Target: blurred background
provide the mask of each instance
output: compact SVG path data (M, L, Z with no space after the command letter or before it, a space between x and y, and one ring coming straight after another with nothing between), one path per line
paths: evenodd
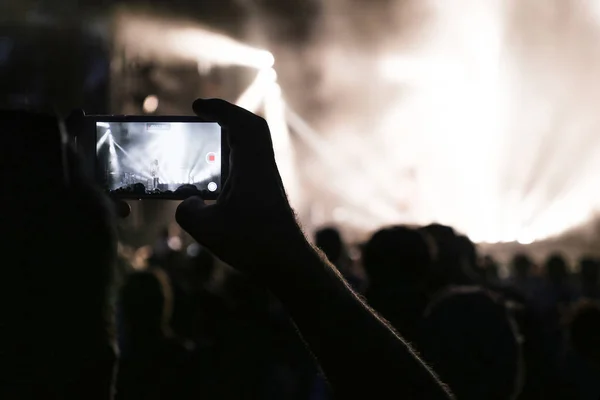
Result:
M278 162L290 199L308 233L327 225L338 226L349 243L362 243L377 227L398 223L423 225L434 221L454 226L479 244L481 250L503 262L524 247L538 260L557 250L573 261L585 254L599 257L600 223L597 212L600 205L600 115L596 109L600 96L600 0L223 0L217 1L13 0L0 4L0 106L62 111L82 108L88 113L187 115L196 97L221 97L264 116L270 123ZM172 221L176 203L149 201L132 204L132 216L122 222L123 240L134 249L141 249Z

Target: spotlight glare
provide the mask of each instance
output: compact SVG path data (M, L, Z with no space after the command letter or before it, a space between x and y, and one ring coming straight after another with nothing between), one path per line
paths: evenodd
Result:
M520 237L517 242L522 245L528 245L534 243L534 239L530 237Z
M165 61L187 59L198 61L201 74L211 67L235 65L256 68L258 76L236 104L256 113L262 105L271 129L277 162L286 185L294 193L297 177L293 157L295 149L289 139L288 128L309 147L317 165L302 164L302 170L311 171L311 192L331 209L339 205L344 212L332 212L330 217L356 221L362 212L372 224L439 222L454 226L477 242L530 244L560 233L591 218L593 211L600 208L600 190L596 190L596 172L600 167L600 158L600 143L594 140L597 121L591 105L597 103L595 97L570 98L568 93L582 94L587 88L589 75L579 74L575 64L585 64L592 70L598 54L592 30L582 20L586 37L577 42L577 58L567 51L569 42L561 39L581 32L573 26L553 25L558 32L544 32L550 38L562 40L544 43L544 35L531 34L540 30L517 24L511 18L511 11L502 0L468 0L459 9L449 2L430 0L431 12L436 14L430 31L422 36L416 53L398 55L398 48L389 48L376 59L375 74L402 85L397 101L390 99L388 109L379 110L379 121L367 126L347 113L341 119L331 118L322 129L328 131L326 136L317 134L283 103L274 67L276 58L268 51L251 47L220 34L186 23L167 22L131 15L122 19L116 36L124 47L135 54ZM343 80L335 80L352 68L342 56L326 89L338 89ZM417 178L403 179L400 174L407 166L419 172ZM588 0L589 5L600 15L600 0ZM400 203L413 205L401 213L395 210ZM168 164L160 173L178 174ZM340 103L361 104L352 99L339 98ZM413 194L406 191L407 181L416 188ZM560 121L548 121L560 109ZM169 143L163 143L162 148L169 152ZM586 77L580 81L573 80L576 75ZM543 22L543 16L530 24Z
M111 131L109 130L107 130L105 134L99 139L96 145L96 151L98 152L100 148L104 145L111 135Z
M192 61L205 60L214 66L244 66L259 69L273 68L275 61L273 54L266 50L258 49L235 40L225 35L205 29L198 25L183 21L170 21L145 15L135 14L131 12L121 12L116 19L116 29L115 36L120 45L127 48L132 57L160 60L171 62L175 59Z
M257 112L261 104L264 100L270 86L272 86L276 79L276 73L272 68L260 70L255 79L247 89L241 95L236 102L237 105L252 112Z
M267 51L262 51L260 55L261 61L263 68L271 68L273 67L275 63L275 59L272 53L271 53Z

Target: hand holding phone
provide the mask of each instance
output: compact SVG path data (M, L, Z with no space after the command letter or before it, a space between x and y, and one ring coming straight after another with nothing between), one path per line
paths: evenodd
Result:
M227 141L219 123L205 121L195 117L95 116L81 117L78 122L82 133L77 138L79 146L82 147L88 161L88 170L104 190L113 197L132 199L184 199L192 195L199 195L208 200L215 200L220 193L227 176L229 156Z
M225 101L215 99L211 100L197 100L194 104L194 110L200 117L217 121L227 129L231 156L230 175L215 205L206 205L201 197L192 197L181 203L176 212L176 220L191 236L225 262L242 271L270 279L274 268L288 265L291 257L310 248L296 220L295 215L289 204L276 163L269 127L264 119Z

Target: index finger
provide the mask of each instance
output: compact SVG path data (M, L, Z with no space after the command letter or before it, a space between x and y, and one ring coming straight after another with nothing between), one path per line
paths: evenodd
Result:
M193 110L199 116L207 119L216 121L220 124L228 129L228 139L231 148L245 150L272 149L272 142L268 125L264 119L242 108L220 99L197 99L193 104Z

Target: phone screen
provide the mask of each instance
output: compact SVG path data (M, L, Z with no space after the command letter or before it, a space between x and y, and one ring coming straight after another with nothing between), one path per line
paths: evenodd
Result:
M114 193L125 192L134 186L139 190L143 184L145 196L153 196L169 195L184 185L194 185L200 192L215 195L221 190L222 174L221 154L222 132L219 124L210 122L177 122L103 121L97 120L96 125L96 152L97 156L96 175L107 191Z

